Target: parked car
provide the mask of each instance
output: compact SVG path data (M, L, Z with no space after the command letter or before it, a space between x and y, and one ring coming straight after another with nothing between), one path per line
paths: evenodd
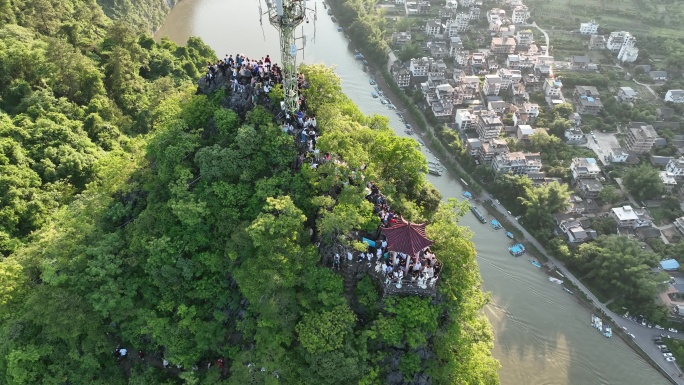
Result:
M664 327L663 327L659 325L655 325L655 328L660 330L664 330Z
M647 327L652 328L653 328L654 325L652 323L648 323L647 326Z
M640 323L641 323L642 326L646 326L647 325L647 321L644 319L642 319Z
M635 335L631 333L628 333L629 336L634 339L635 337Z
M672 353L663 353L663 356L666 357L671 357L673 356Z
M676 329L672 328L668 328L668 331L674 333L678 333L678 331Z
M675 360L675 358L673 357L667 357L664 359L668 362L674 362Z

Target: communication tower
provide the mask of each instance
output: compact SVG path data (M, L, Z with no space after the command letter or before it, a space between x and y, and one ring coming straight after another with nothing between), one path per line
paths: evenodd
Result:
M268 20L279 32L280 38L281 67L282 71L282 85L284 93L284 108L287 113L294 114L298 109L298 98L297 67L296 62L298 49L296 43L295 29L299 25L306 19L306 0L266 0ZM302 45L305 45L306 41L305 36L301 36Z

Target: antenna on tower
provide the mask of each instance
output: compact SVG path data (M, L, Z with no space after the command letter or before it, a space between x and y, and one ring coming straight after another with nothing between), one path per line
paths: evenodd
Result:
M270 23L279 31L280 39L280 48L285 111L290 114L296 113L298 109L298 97L297 66L296 59L298 49L296 43L297 38L295 35L296 29L306 18L306 0L266 0L268 18ZM301 37L303 45L304 47L306 41L305 37Z

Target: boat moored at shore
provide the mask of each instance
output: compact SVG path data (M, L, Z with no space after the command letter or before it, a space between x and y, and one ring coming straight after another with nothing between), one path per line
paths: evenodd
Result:
M486 223L487 222L486 218L475 205L471 207L471 211L482 223Z

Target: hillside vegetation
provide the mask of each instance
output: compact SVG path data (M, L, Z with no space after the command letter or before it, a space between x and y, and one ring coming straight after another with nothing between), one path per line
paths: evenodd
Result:
M121 21L113 23L93 1L0 1L0 205L0 384L381 384L385 383L448 384L498 384L498 363L491 357L492 337L488 322L479 312L485 301L469 231L457 224L466 207L453 202L441 203L439 194L425 181L425 161L413 140L394 136L385 117L363 115L341 91L340 81L329 68L310 66L301 69L311 86L304 92L322 130L319 147L337 159L316 169L292 170L296 152L292 139L276 125L267 99L244 116L222 107L226 93L196 94L195 80L214 53L197 38L181 47L165 40L158 44ZM325 246L354 245L343 235L377 227L378 221L364 195L363 180L375 180L394 207L412 221L428 221L427 235L436 242L433 249L443 263L437 298L401 297L382 298L376 282L365 276L350 293L344 291L343 278L321 263L316 241ZM116 347L128 348L128 358L119 361L113 354Z

